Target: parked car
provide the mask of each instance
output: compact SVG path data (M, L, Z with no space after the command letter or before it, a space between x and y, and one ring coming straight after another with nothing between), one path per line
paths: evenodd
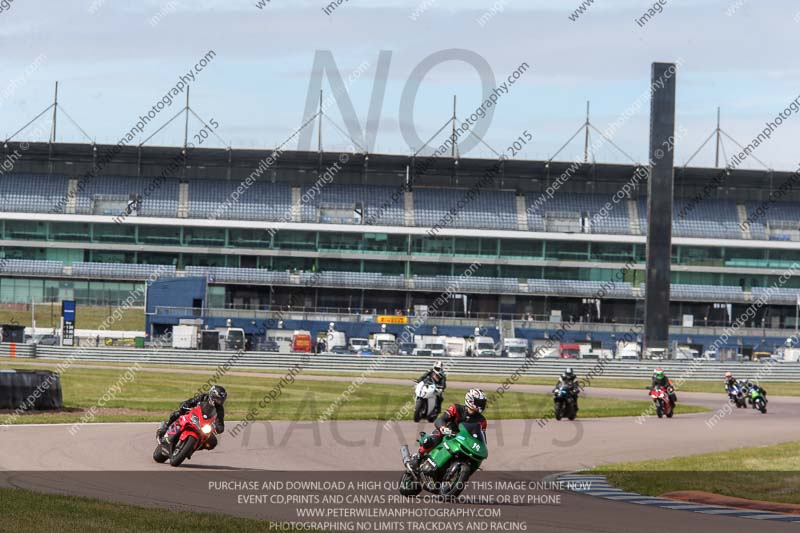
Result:
M48 346L56 346L60 345L60 340L57 335L47 334L37 335L32 338L31 344L37 345Z

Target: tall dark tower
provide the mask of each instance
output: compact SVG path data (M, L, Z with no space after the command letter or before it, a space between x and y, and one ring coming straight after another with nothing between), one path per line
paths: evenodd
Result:
M674 63L653 63L651 71L651 85L650 142L649 150L650 164L650 174L648 182L648 228L646 250L646 289L644 349L668 349L670 315L669 305L670 295L671 235L674 172L673 160L674 148L676 81L676 67Z

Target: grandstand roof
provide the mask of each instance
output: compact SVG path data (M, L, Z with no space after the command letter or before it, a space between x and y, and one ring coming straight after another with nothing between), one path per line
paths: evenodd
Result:
M57 173L78 177L91 169L92 163L117 149L109 164L103 166L99 175L160 175L165 167L182 157L182 147L133 146L99 145L71 143L27 143L23 142L7 142L4 146L4 157L18 149L22 156L14 168L18 172ZM344 171L336 180L341 183L397 184L405 176L407 167L424 167L422 174L417 176L417 185L448 185L469 186L497 164L498 159L458 158L441 157L434 160L421 156L382 154L351 154ZM639 165L534 161L530 160L505 160L497 184L503 189L541 190L572 166L574 171L571 181L583 185L624 183L631 178ZM212 148L190 149L183 168L171 175L189 178L224 178L238 180L246 178L272 150ZM277 181L283 181L281 170L309 171L307 178L293 173L292 183L314 182L317 168L322 170L336 162L340 152L284 151L273 168L278 170ZM784 171L732 169L723 184L728 188L766 188L779 185L794 173ZM704 184L714 177L725 173L724 169L696 167L675 167L675 186L691 188Z

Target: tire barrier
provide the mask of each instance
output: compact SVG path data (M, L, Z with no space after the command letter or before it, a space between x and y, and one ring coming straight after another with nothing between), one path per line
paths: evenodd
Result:
M47 371L13 370L0 370L0 409L44 410L58 409L62 408L62 393L59 373Z

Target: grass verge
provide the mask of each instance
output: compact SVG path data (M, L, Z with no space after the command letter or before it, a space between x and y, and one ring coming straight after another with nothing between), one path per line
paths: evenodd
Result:
M199 531L213 531L217 533L245 533L293 531L269 522L217 514L180 511L135 506L80 497L44 494L27 490L1 488L0 499L3 503L3 519L2 530L20 533L39 533L45 531L80 531L84 533L148 533L152 532L195 533Z
M161 421L184 400L197 392L213 374L189 374L140 371L132 372L125 368L91 369L72 367L62 374L61 381L65 411L41 412L19 416L12 423L67 423L80 421L90 408L99 406L93 422ZM277 398L255 414L257 420L316 420L351 386L351 381L285 380L278 390L279 379L250 376L225 376L220 381L229 393L226 405L226 420L240 420L272 390ZM341 420L377 420L410 419L413 409L413 386L364 383L353 391L331 418ZM485 413L489 419L543 418L552 413L552 397L547 394L532 394L509 391ZM638 416L651 405L649 401L631 401L603 398L582 398L580 406L580 417ZM446 390L445 403L461 402L467 389L451 387ZM707 412L704 408L682 405L680 413ZM134 379L125 381L120 378L127 373L133 373ZM6 417L0 415L0 423L5 423ZM405 405L405 416L398 416ZM105 396L106 400L99 405L97 401Z
M761 447L741 448L724 452L689 456L670 459L615 464L598 467L591 472L605 474L611 484L622 489L646 495L657 496L671 491L694 490L747 499L786 503L800 504L800 441Z

